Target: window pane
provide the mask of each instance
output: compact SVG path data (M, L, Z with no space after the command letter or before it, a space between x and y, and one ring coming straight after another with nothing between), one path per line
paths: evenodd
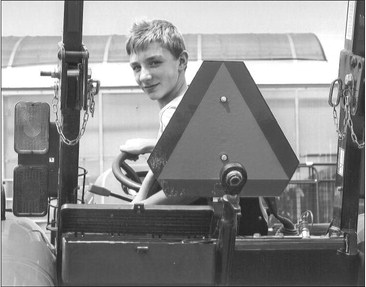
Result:
M198 49L200 49L202 60L276 60L287 59L326 60L322 46L316 35L311 33L297 34L264 34L259 33L255 34L183 34L190 60L198 60ZM21 40L20 44L16 50L13 66L17 66L47 64L57 63L58 42L62 40L62 36L38 36L32 37L28 36ZM125 50L125 43L128 38L124 35L109 35L105 36L83 36L83 42L89 50L91 63L102 63L106 51L108 55L107 62L128 62L129 58ZM3 66L8 64L11 53L20 37L2 37L3 42L2 47L2 64Z
M140 91L133 93L105 94L103 96L103 126L104 138L104 161L105 169L111 167L113 161L120 151L119 146L123 144L127 140L131 138L156 138L157 136L159 124L158 120L159 106ZM146 164L147 156L140 156L140 160L136 163L142 163Z
M22 38L20 37L15 37L11 36L9 37L2 37L1 51L2 57L2 67L6 67L7 66L12 52L14 48L16 43Z
M294 98L296 90L292 88L260 88L260 90L267 103L279 125L295 153L296 153L296 127L295 104Z
M36 65L47 64L57 64L58 60L57 54L58 50L58 43L63 39L59 36L37 36L33 37L27 36L21 42L16 51L14 59L12 66Z
M326 60L326 58L321 44L318 38L313 34L290 34L291 39L293 42L296 55L296 58L300 59L315 60Z
M127 40L126 36L117 35L113 35L110 45L108 57L108 62L128 62L129 58L126 52L125 45L126 40Z
M308 161L307 157L313 158L312 155L317 155L316 157L323 155L329 155L329 157L337 153L337 135L335 126L333 120L332 108L328 104L328 88L315 88L313 89L303 89L299 90L299 116L300 128L299 126L300 134L300 155ZM322 156L322 160L330 161L329 158Z
M229 60L257 60L294 59L319 60L325 60L325 56L321 44L318 39L314 34L264 34L230 34L202 35L202 57L206 60L218 60L222 59Z
M89 52L89 62L92 63L101 63L103 60L105 50L107 42L109 36L84 36L83 38L83 42Z

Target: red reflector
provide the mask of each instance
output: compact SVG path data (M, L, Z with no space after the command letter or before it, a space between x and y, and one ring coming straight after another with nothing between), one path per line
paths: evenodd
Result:
M14 215L19 216L44 216L47 212L47 194L48 186L47 182L48 178L47 174L48 172L46 166L37 166L17 166L14 170L14 183L13 206L13 211Z
M14 144L15 151L19 154L29 154L33 153L40 154L45 154L49 148L49 131L50 109L49 105L47 103L33 102L18 102L15 107L15 121Z

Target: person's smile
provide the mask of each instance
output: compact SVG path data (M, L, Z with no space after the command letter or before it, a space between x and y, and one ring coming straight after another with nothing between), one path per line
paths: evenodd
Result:
M147 92L151 92L155 90L155 88L160 84L156 83L158 84L153 84L143 85L142 88Z

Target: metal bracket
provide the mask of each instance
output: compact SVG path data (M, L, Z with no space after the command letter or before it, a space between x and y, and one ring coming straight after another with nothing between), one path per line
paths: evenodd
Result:
M344 232L345 244L345 245L344 249L340 249L337 251L339 254L343 254L353 256L358 254L357 239L357 235L356 231L352 230L351 230Z
M365 62L364 58L354 54L350 51L344 49L341 51L340 58L340 70L345 72L340 73L339 78L343 81L344 85L343 90L347 88L351 91L351 99L350 104L351 112L352 116L364 114L363 105L362 106L360 95L362 95L364 87L364 66Z
M220 221L219 230L219 234L217 247L219 256L220 276L219 280L220 284L224 285L228 284L229 278L231 271L235 246L235 242L237 231L238 219L241 215L241 209L239 203L239 195L232 195L226 194L222 197L223 207L223 213Z
M134 204L133 209L136 213L141 213L145 211L144 204L138 203L136 204Z

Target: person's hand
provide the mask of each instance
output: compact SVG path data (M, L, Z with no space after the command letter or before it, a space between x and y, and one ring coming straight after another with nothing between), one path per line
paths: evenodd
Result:
M137 197L136 199L136 195L135 198L129 203L134 204L143 204L144 199Z
M156 143L156 139L137 138L131 139L130 139L125 142L126 143L120 146L120 151L138 155L139 154L151 153L154 148Z
M151 188L153 185L155 181L155 178L153 172L149 169L144 179L138 192L134 198L131 203L133 204L138 203L144 203L144 200L147 198L148 192Z

